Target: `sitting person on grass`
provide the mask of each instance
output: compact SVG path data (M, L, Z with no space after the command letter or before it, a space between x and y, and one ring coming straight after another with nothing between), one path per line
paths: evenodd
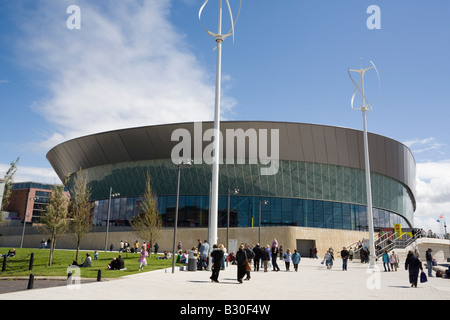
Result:
M86 258L82 264L78 264L74 263L79 267L91 267L91 257L89 253L86 253Z

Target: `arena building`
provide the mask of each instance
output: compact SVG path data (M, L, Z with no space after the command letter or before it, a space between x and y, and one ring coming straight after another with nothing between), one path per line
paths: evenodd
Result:
M340 244L349 244L365 236L368 226L367 220L363 138L362 131L339 127L289 122L229 121L221 123L222 154L219 175L219 242L225 243L223 228L227 228L228 196L230 200L230 226L233 230L233 238L253 243L257 241L255 229L261 226L265 231L264 240L289 236L295 238L285 240L291 248L299 245L299 240L308 240L307 246L318 246L320 235L344 235ZM109 215L110 225L126 230L130 220L137 212L137 204L144 191L146 176L150 174L153 191L158 198L158 208L168 234L174 225L177 184L178 158L193 159L193 165L181 167L178 228L182 237L207 239L207 234L193 232L208 229L211 171L210 159L212 122L158 125L118 130L90 135L62 143L48 152L46 156L62 181L67 175L76 176L81 171L87 173L94 208L94 226L105 226ZM393 229L395 224L401 224L403 228L412 228L415 208L415 160L410 150L402 143L386 137L368 133L373 203L374 226L376 231ZM163 242L167 240L167 249L171 248L170 233ZM109 206L110 191L120 196L113 197ZM235 189L239 190L238 194L228 194Z

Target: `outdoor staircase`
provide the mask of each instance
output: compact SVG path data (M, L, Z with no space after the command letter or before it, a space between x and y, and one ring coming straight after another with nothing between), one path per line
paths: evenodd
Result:
M400 259L406 258L407 254L409 250L413 249L414 243L420 234L419 232L414 233L412 237L408 233L403 233L397 237L395 233L391 234L385 234L380 237L377 235L374 241L375 242L376 254L377 260L381 257L385 251L390 252L393 250L398 254ZM357 248L357 242L356 242L346 247L348 248L350 247L354 248L354 257L359 257L361 248Z

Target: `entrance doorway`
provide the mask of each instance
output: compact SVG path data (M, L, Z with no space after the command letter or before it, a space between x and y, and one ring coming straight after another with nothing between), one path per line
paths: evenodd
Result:
M312 249L317 246L315 240L307 239L296 239L296 248L300 254L302 258L305 257L309 258L310 256L310 249Z

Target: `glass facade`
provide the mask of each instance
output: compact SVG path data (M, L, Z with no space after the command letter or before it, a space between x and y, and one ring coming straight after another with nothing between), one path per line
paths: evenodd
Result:
M261 226L294 226L365 231L368 227L366 207L361 205L337 202L291 198L252 197L246 196L230 196L230 227L258 227L260 222L259 205L260 201L267 200L267 205L261 205ZM208 227L209 203L209 196L180 196L178 227ZM139 197L131 198L116 198L111 200L110 225L125 226L129 225L129 221L137 212L137 205L139 201ZM409 226L406 220L394 213L385 210L373 208L375 229L388 228L394 228L394 224L400 223L405 227ZM173 227L175 214L176 196L158 196L158 209L161 215L164 227ZM99 226L106 225L109 205L109 200L97 200L94 207L94 224ZM227 196L219 196L219 210L218 223L219 227L227 227Z
M269 199L269 205L262 207L262 225L293 225L309 227L361 230L367 227L365 215L366 202L365 171L354 168L324 164L281 160L278 174L271 176L260 176L260 166L256 164L225 164L220 166L219 189L219 225L224 226L226 207L226 195L228 189L238 188L240 192L238 196L232 196L232 226L247 227L259 224L258 203L260 199ZM136 203L144 190L146 174L150 172L153 191L159 198L159 209L166 227L173 224L176 188L176 166L169 160L149 160L114 164L86 169L93 193L92 198L95 202L95 225L105 225L108 208L108 200L110 187L123 198L112 200L111 218L117 225L127 225L132 216L136 213ZM371 173L374 214L374 225L381 227L393 227L393 224L400 221L404 225L412 226L414 208L413 197L407 187L398 181L383 175ZM208 197L211 178L211 166L203 164L182 168L180 190L180 226L205 227L207 223L209 201Z

